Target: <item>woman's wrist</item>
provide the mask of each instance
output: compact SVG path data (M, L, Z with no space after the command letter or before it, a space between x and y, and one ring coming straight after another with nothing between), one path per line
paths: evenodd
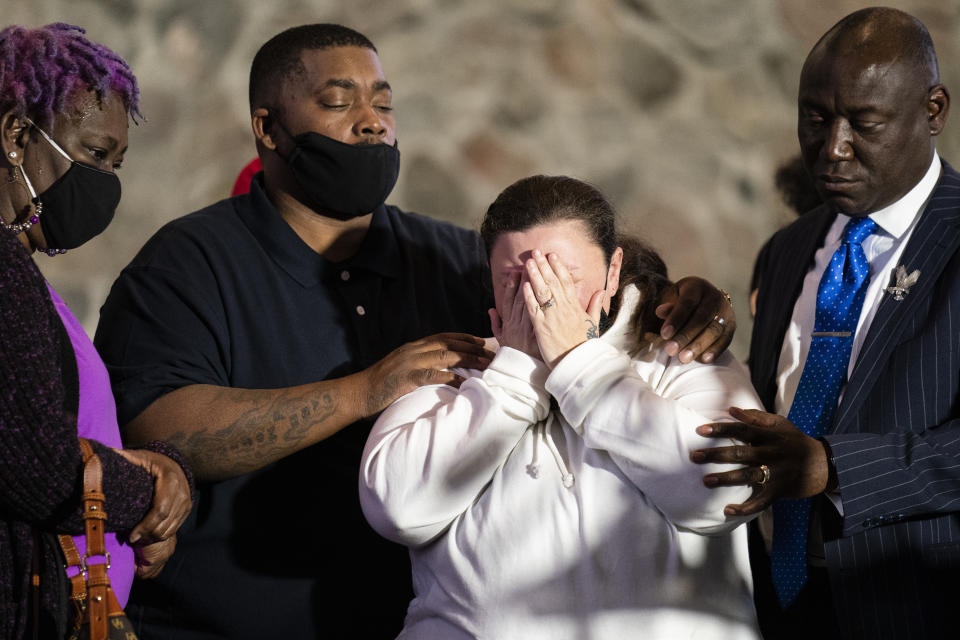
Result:
M135 448L142 449L166 456L179 465L183 472L190 487L191 499L195 499L195 482L193 473L181 452L173 445L168 442L161 440L153 440Z

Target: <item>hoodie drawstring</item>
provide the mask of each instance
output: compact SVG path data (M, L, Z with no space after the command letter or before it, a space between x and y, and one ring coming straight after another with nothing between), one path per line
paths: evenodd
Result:
M539 449L538 445L541 437L552 455L557 466L561 473L563 486L570 489L575 483L574 474L569 471L550 433L555 417L554 411L550 411L547 420L539 422L534 428L534 434L533 453L531 463L527 465L527 473L534 478L539 478L540 472L540 466L538 458Z

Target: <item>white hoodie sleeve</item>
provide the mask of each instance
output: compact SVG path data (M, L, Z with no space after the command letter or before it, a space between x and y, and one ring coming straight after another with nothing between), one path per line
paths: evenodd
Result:
M360 477L360 500L366 519L383 536L408 546L422 546L442 533L482 492L529 426L545 418L551 401L543 386L549 370L543 363L519 351L504 346L484 372L471 371L458 390L446 385L432 385L419 388L399 399L381 414L370 433L362 459Z
M688 456L695 449L725 446L733 441L705 438L694 432L698 426L711 422L732 420L727 411L728 407L759 408L759 403L744 368L726 353L710 366L697 363L683 365L660 353L654 362L633 363L626 354L601 340L585 341L565 356L552 372L546 383L546 389L556 398L563 416L589 447L608 452L619 467L677 528L708 534L728 530L750 518L734 518L723 515L724 505L744 502L752 493L752 487L743 486L709 489L702 484L702 476L713 472L731 470L741 465L694 464Z

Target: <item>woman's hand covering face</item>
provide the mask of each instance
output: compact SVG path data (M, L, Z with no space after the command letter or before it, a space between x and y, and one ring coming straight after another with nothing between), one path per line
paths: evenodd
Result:
M582 308L578 291L569 272L558 255L552 252L545 257L540 250L533 250L531 259L525 261L526 277L522 290L526 312L530 319L539 349L545 363L552 368L571 350L588 339L599 337L598 325L605 294L603 290L596 291L591 295L586 311Z
M502 347L510 347L523 352L535 358L540 359L541 355L529 316L526 310L523 295L523 288L527 282L527 277L525 273L517 272L503 282L503 316L495 309L488 310L491 322L492 333Z

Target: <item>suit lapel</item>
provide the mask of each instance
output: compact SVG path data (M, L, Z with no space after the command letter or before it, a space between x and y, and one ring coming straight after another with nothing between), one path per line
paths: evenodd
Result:
M886 364L895 347L899 344L902 333L918 307L929 295L947 262L960 247L960 176L944 162L943 174L898 263L904 266L909 274L918 269L921 277L902 301L897 301L885 292L870 328L834 419L834 433L841 433L852 429L859 410Z
M771 411L776 393L777 368L784 338L806 275L815 254L836 216L825 207L821 207L804 215L789 227L776 236L770 248L771 254L767 267L761 277L761 292L758 298L758 309L751 345L750 361L754 384L765 406Z

